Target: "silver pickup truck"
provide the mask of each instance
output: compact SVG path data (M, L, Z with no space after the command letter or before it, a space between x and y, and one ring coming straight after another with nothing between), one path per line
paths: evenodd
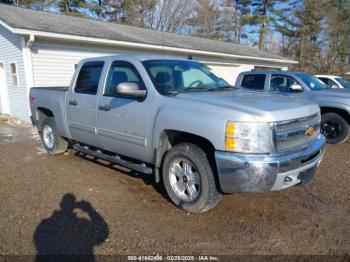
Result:
M320 119L319 107L314 103L307 101L290 99L282 96L238 90L229 85L210 71L206 66L196 61L171 57L140 55L124 55L85 59L80 62L72 79L70 87L31 88L30 99L32 120L38 129L45 147L50 154L61 153L70 148L155 177L157 182L162 181L167 193L174 204L189 212L203 212L215 206L218 202L222 193L271 191L284 189L294 185L307 183L313 178L324 153L325 138L319 133Z
M350 136L350 90L344 89L331 89L329 87L316 77L304 72L282 71L270 70L266 71L260 70L254 71L242 72L237 78L235 87L258 91L263 91L275 93L300 99L307 99L317 103L320 107L322 116L321 129L321 133L324 134L327 139L327 143L338 144L347 141Z

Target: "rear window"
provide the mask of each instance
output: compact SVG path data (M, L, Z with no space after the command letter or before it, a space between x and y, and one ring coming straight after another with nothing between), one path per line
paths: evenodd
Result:
M98 87L99 82L104 64L104 62L102 61L99 61L95 62L88 62L83 65L79 73L76 84L75 88L75 92L78 93L96 95Z
M248 89L263 90L264 88L265 81L266 77L264 74L248 74L250 75L245 75L242 80L241 86Z

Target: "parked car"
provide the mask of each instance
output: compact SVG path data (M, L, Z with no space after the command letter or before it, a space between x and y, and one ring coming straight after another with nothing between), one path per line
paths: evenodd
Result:
M82 60L79 64L69 87L31 88L30 93L30 104L33 123L37 126L45 148L51 154L62 153L70 147L76 150L149 175L154 175L157 182L162 181L167 193L174 204L190 212L203 212L215 206L218 202L222 193L271 191L278 190L305 183L312 180L324 153L325 138L319 133L320 119L319 107L314 102L287 98L281 96L261 93L253 96L251 92L234 89L214 74L204 65L195 61L170 57L141 55L135 56L127 55L94 58Z
M321 131L327 139L327 143L337 144L348 140L350 133L350 90L342 89L331 89L316 77L304 72L281 71L277 70L273 70L269 71L254 71L244 72L239 75L236 81L236 87L269 92L276 93L295 98L306 99L317 102L320 107L322 116Z
M350 82L347 80L339 76L329 75L316 75L316 77L326 84L329 88L343 88L350 89Z

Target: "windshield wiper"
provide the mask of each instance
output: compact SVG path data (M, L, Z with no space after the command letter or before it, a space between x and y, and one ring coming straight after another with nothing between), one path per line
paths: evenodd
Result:
M210 90L210 88L202 87L187 87L189 88L185 88L178 91L180 92L195 91L206 91Z
M180 93L178 92L180 91L172 90L168 90L165 94L169 96L175 96Z
M208 91L219 91L231 89L233 90L235 87L233 86L223 86L221 87L209 88Z
M209 91L220 91L225 90L232 89L235 87L233 86L224 86L220 87L215 87L211 88L203 87L190 87L182 89L174 90L168 90L166 93L166 95L173 96L175 96L180 93L195 91L204 91L202 92Z

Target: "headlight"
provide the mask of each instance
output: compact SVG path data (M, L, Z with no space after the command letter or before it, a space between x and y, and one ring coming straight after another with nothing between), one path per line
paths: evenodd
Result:
M226 129L225 146L227 151L235 152L248 153L270 153L272 148L272 129L268 123L258 123L236 122L230 122L230 120L227 124Z

